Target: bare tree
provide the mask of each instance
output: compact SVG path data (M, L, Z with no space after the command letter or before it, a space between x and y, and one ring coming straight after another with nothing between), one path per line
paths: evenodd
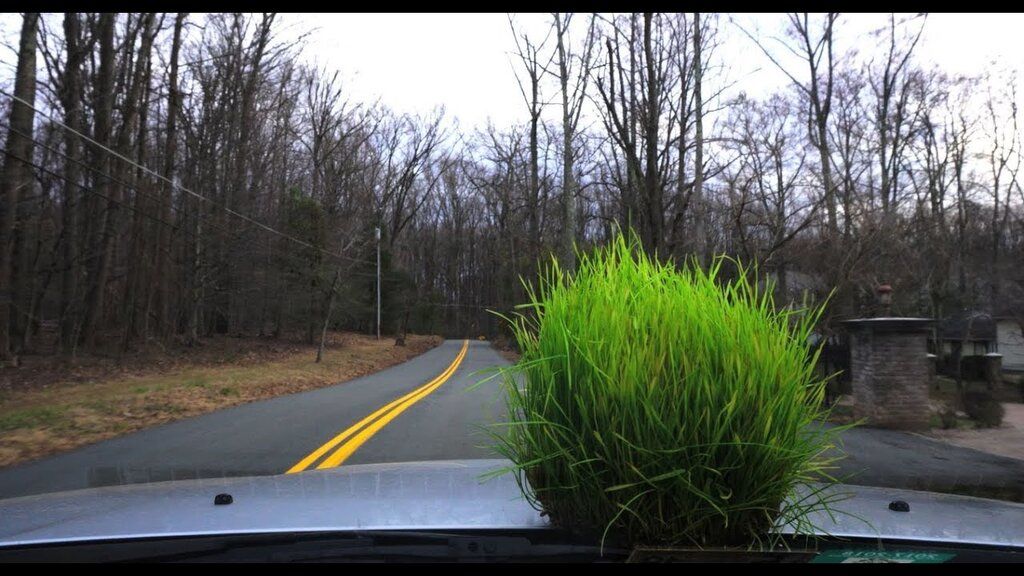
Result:
M776 93L763 104L744 97L737 104L729 124L738 161L734 165L737 173L732 179L742 191L740 197L744 200L736 205L737 226L742 229L741 237L745 252L767 266L769 272L775 276L777 292L781 304L790 303L787 247L798 235L811 225L821 201L805 193L809 182L804 148L793 144L799 141L799 119L791 103Z
M990 307L997 307L1000 303L1001 284L1003 276L1000 265L1000 258L1003 248L1005 232L1011 210L1010 198L1014 187L1018 187L1018 176L1023 156L1017 117L1017 102L1016 77L1011 77L996 94L992 92L993 81L988 82L989 90L985 104L985 111L990 147L986 160L990 178L987 188L993 202L990 223L989 270L989 289Z
M910 66L910 59L924 29L924 20L905 45L898 38L898 26L895 15L890 15L887 29L888 45L885 57L879 71L874 66L870 67L871 85L875 100L874 117L878 140L878 157L880 180L879 194L882 204L883 214L890 215L898 202L897 196L903 155L912 138L916 120L911 100L915 83L919 82L919 74Z
M76 343L76 337L79 268L77 238L82 193L77 187L82 179L80 167L82 158L80 137L76 133L84 132L85 121L82 106L84 91L83 66L89 47L84 45L80 16L75 13L65 13L64 18L64 31L67 59L62 77L61 96L64 113L64 120L69 129L64 132L64 143L67 160L65 164L65 177L68 183L63 187L62 234L64 241L62 247L63 264L60 317L61 346L64 353L73 353Z
M179 83L179 62L183 30L188 13L178 13L174 20L167 86L167 113L163 165L163 175L165 179L164 191L159 204L159 216L165 221L169 219L174 190L170 183L176 178L176 172L178 137L178 119L181 113L181 95ZM171 231L165 226L160 226L157 239L155 273L157 325L161 335L165 337L173 330L170 314L171 297L170 284Z
M8 351L46 352L56 324L61 348L70 353L80 341L131 348L155 335L196 345L217 334L303 337L326 344L331 328L374 330L376 265L373 225L382 224L383 324L386 330L494 334L502 328L486 310L508 311L525 296L520 280L535 281L537 257L553 252L571 269L574 242L583 250L605 243L619 228L634 227L647 251L674 258L722 253L755 263L777 280L780 301L809 285L820 298L837 288L822 322L870 311L872 288L883 281L896 286L895 310L939 316L959 308L990 306L1018 316L1024 303L1024 194L1018 174L1021 151L1013 82L996 74L960 79L920 68L913 53L921 19L887 18L876 34L879 44L861 53L833 42L837 15L784 17L789 33L780 39L756 38L796 86L755 98L725 99L727 60L713 53L722 41L712 14L552 15L546 38L525 36L513 25L513 62L527 114L522 122L463 134L440 112L420 118L352 99L334 71L302 65L302 42L285 39L274 14L86 14L39 17L37 45L42 58L35 117L26 122L20 100L8 101L0 211ZM4 83L14 92L28 85L13 75ZM561 114L547 119L548 106L561 103Z
M704 226L703 206L704 164L704 139L703 120L704 112L702 80L704 63L700 13L694 13L693 42L693 87L695 132L694 141L695 150L694 163L693 194L695 201L696 211L694 235L698 244L697 253L703 263L706 249Z
M562 224L559 243L559 258L565 268L570 271L575 269L575 253L574 244L577 234L576 196L578 192L575 171L575 140L586 97L586 91L590 74L596 26L596 17L591 17L578 61L578 67L574 71L569 32L573 14L553 14L556 35L558 74L562 104Z
M837 185L844 214L842 235L844 242L849 242L854 232L854 224L864 208L861 204L861 193L864 177L871 167L867 158L869 141L868 116L865 106L863 94L866 87L866 81L857 69L846 68L838 72L835 79L834 121L830 138L831 149L835 151L833 162L839 173L836 177L838 181Z
M18 225L17 219L19 198L23 193L30 194L33 178L30 168L33 152L32 140L36 89L36 61L37 37L40 13L25 13L23 17L18 53L14 92L8 122L9 127L4 156L4 170L0 180L0 195L3 211L0 220L0 360L5 361L13 360L11 328L16 321L12 313L14 293L13 288L12 266L14 259L14 240Z
M607 64L596 77L596 85L603 109L603 122L618 153L613 158L618 187L622 196L620 215L623 222L636 228L646 251L663 254L665 242L665 186L671 159L669 152L675 140L672 132L676 126L676 109L670 104L677 79L671 72L670 56L677 48L671 35L660 33L668 25L662 16L648 13L641 16L636 14L615 20L605 38Z
M539 256L540 233L540 195L541 191L539 157L539 135L540 119L544 105L540 86L544 73L554 58L554 53L545 53L545 47L550 37L550 32L538 45L525 34L518 33L510 15L509 23L516 46L516 52L526 76L525 80L520 77L518 71L515 72L520 91L529 112L529 149L530 159L527 212L529 225L528 233L531 262Z
M829 238L835 239L838 235L838 220L832 169L831 151L828 135L829 118L831 113L835 70L835 60L833 52L833 33L839 14L829 13L824 16L819 26L814 26L808 13L800 14L789 14L787 33L790 43L777 39L787 51L798 56L807 68L806 80L798 79L798 72L788 70L765 44L744 31L761 49L770 60L786 75L805 98L808 106L808 136L811 143L818 151L823 194L827 211L827 227Z
M109 175L111 171L111 155L105 150L94 145L92 149L94 161L101 175L98 184L100 196L108 199L107 206L101 207L98 200L93 201L94 208L90 212L90 222L95 222L91 228L93 242L90 248L93 252L88 273L85 314L81 330L81 341L91 347L95 342L95 330L101 319L106 281L113 242L114 226L111 220L120 201L113 196L115 187ZM104 146L112 144L112 120L113 113L115 61L114 31L116 15L105 13L100 15L96 34L100 43L99 68L95 89L95 102L94 139Z

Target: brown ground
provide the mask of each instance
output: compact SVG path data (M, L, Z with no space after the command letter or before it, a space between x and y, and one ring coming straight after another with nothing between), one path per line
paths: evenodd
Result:
M503 335L500 335L491 340L492 347L504 358L511 363L515 363L519 360L521 355L512 341Z
M314 363L316 347L301 342L249 338L215 337L194 348L148 349L117 358L97 356L80 357L72 362L44 356L24 356L20 368L0 368L0 466L11 465L149 427L243 403L326 386L356 378L402 362L435 347L443 340L436 336L407 335L405 347L395 347L393 338L380 339L354 333L331 333L322 363Z

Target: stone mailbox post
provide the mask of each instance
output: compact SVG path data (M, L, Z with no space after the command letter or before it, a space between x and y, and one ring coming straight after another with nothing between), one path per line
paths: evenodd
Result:
M868 425L884 428L912 430L928 429L929 423L929 399L930 371L927 344L928 333L933 323L933 319L880 317L852 320L844 322L850 333L850 365L855 417L866 419Z
M985 375L989 390L992 390L1001 381L1002 367L1002 354L996 353L989 353L985 355Z

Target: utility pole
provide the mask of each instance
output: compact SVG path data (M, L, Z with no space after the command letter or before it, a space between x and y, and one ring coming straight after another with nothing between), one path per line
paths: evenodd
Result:
M377 340L380 340L381 332L381 276L380 249L381 231L378 225L375 229L375 233L377 245L377 278L376 282L377 294Z

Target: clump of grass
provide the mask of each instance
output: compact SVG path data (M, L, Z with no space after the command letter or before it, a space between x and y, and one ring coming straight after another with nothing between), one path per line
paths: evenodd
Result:
M196 375L198 376L191 377L185 380L184 385L188 387L201 388L207 387L208 383L208 377L204 375Z
M0 416L0 431L7 431L40 426L51 426L59 422L63 416L65 410L51 407L30 407L9 412Z
M767 291L750 282L742 265L735 280L720 282L722 257L705 270L692 263L681 268L657 262L640 253L635 237L628 241L620 235L611 245L589 256L581 254L578 272L572 278L552 262L536 291L528 285L527 313L508 318L523 356L518 363L504 372L508 411L507 431L496 434L498 451L511 460L525 496L557 525L623 545L747 545L763 541L773 527L787 523L804 533L812 528L803 522L812 511L830 507L823 490L833 479L826 471L837 458L826 456L840 427L824 428L814 422L826 416L822 403L826 383L813 375L816 356L805 344L821 309L778 310ZM803 497L789 499L801 485Z

